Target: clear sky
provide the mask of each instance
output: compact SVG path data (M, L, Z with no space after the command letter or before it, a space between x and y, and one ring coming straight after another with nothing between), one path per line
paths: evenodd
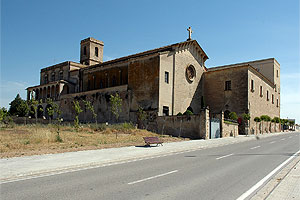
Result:
M178 0L165 1L159 0L119 0L50 0L1 0L1 87L0 106L7 108L18 92L24 100L26 96L25 87L39 85L40 69L55 64L65 61L72 61L79 62L79 54L80 40L91 37L104 41L104 61L187 40L188 34L187 27L191 26L193 30L192 38L197 40L209 57L206 63L207 67L222 65L274 57L281 65L281 118L297 118L296 122L300 124L300 97L299 12L299 0L208 0Z

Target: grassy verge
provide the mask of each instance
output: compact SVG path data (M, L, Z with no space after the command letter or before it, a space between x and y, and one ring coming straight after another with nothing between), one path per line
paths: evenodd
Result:
M57 127L53 125L22 125L0 129L0 157L3 158L30 155L67 152L73 151L111 148L136 145L144 145L143 137L152 136L158 136L165 142L179 141L183 139L163 135L159 135L145 130L136 129L132 124L127 123L123 124L119 124L106 126L104 123L97 126L95 124L85 125L76 130L70 126L61 126L60 131L60 139L57 138Z

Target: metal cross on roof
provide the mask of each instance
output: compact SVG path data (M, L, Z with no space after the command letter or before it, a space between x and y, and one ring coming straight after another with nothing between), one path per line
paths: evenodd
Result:
M187 30L189 33L189 38L186 40L191 40L191 38L192 30L190 26Z

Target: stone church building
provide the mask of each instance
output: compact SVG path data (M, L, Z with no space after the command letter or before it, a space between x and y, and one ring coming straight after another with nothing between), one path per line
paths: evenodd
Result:
M148 118L153 120L161 116L174 116L189 109L195 114L200 114L203 109L209 109L210 116L223 112L226 118L229 112L236 112L239 117L244 113L250 113L251 117L250 128L254 129L255 124L253 120L255 116L267 115L271 117L280 116L280 64L273 58L216 67L206 67L205 61L209 58L197 41L190 38L186 41L103 62L103 54L104 42L92 38L88 38L81 41L80 48L80 63L68 61L41 69L40 76L40 84L32 87L27 88L27 99L33 97L38 100L42 99L43 103L41 106L45 112L39 111L38 117L47 116L46 109L46 99L50 98L60 106L65 121L73 121L75 113L73 106L73 100L87 100L92 103L97 114L98 122L113 122L114 118L111 113L110 95L118 93L122 99L122 110L119 120L137 122L137 111L140 106L147 114ZM85 109L79 116L82 122L93 122L92 114Z

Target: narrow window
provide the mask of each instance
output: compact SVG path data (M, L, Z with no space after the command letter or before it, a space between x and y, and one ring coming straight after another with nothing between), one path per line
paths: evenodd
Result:
M116 86L116 78L117 77L113 76L112 81L112 85L113 87Z
M274 95L272 93L272 104L274 104Z
M163 116L169 116L169 107L165 106L163 106Z
M100 89L104 88L103 87L103 82L104 81L100 80L100 84L98 85L100 85Z
M122 71L120 69L119 74L120 81L119 79L119 82L121 86L123 84L122 75Z
M277 85L275 83L275 92L277 92Z
M261 85L260 88L260 96L263 97L263 89Z
M98 47L95 47L95 56L98 57Z
M51 81L55 81L55 73L54 71L51 75Z
M165 83L169 83L169 72L165 71Z
M90 88L90 84L91 86L90 80L88 80L88 84L87 89L89 92Z
M276 76L279 77L279 73L277 69L276 74Z
M267 101L269 101L269 91L267 89Z
M59 79L62 80L63 78L63 71L60 71L59 74Z
M279 107L279 101L277 97L277 102L276 106Z
M93 78L93 89L96 89L96 79L94 75Z
M84 48L83 52L84 50L83 54L86 55L87 55L86 46L84 46Z
M231 90L231 81L225 81L225 91L230 90Z
M48 77L47 73L44 77L44 83L47 84L48 82Z
M254 92L254 82L255 81L251 80L251 91Z

